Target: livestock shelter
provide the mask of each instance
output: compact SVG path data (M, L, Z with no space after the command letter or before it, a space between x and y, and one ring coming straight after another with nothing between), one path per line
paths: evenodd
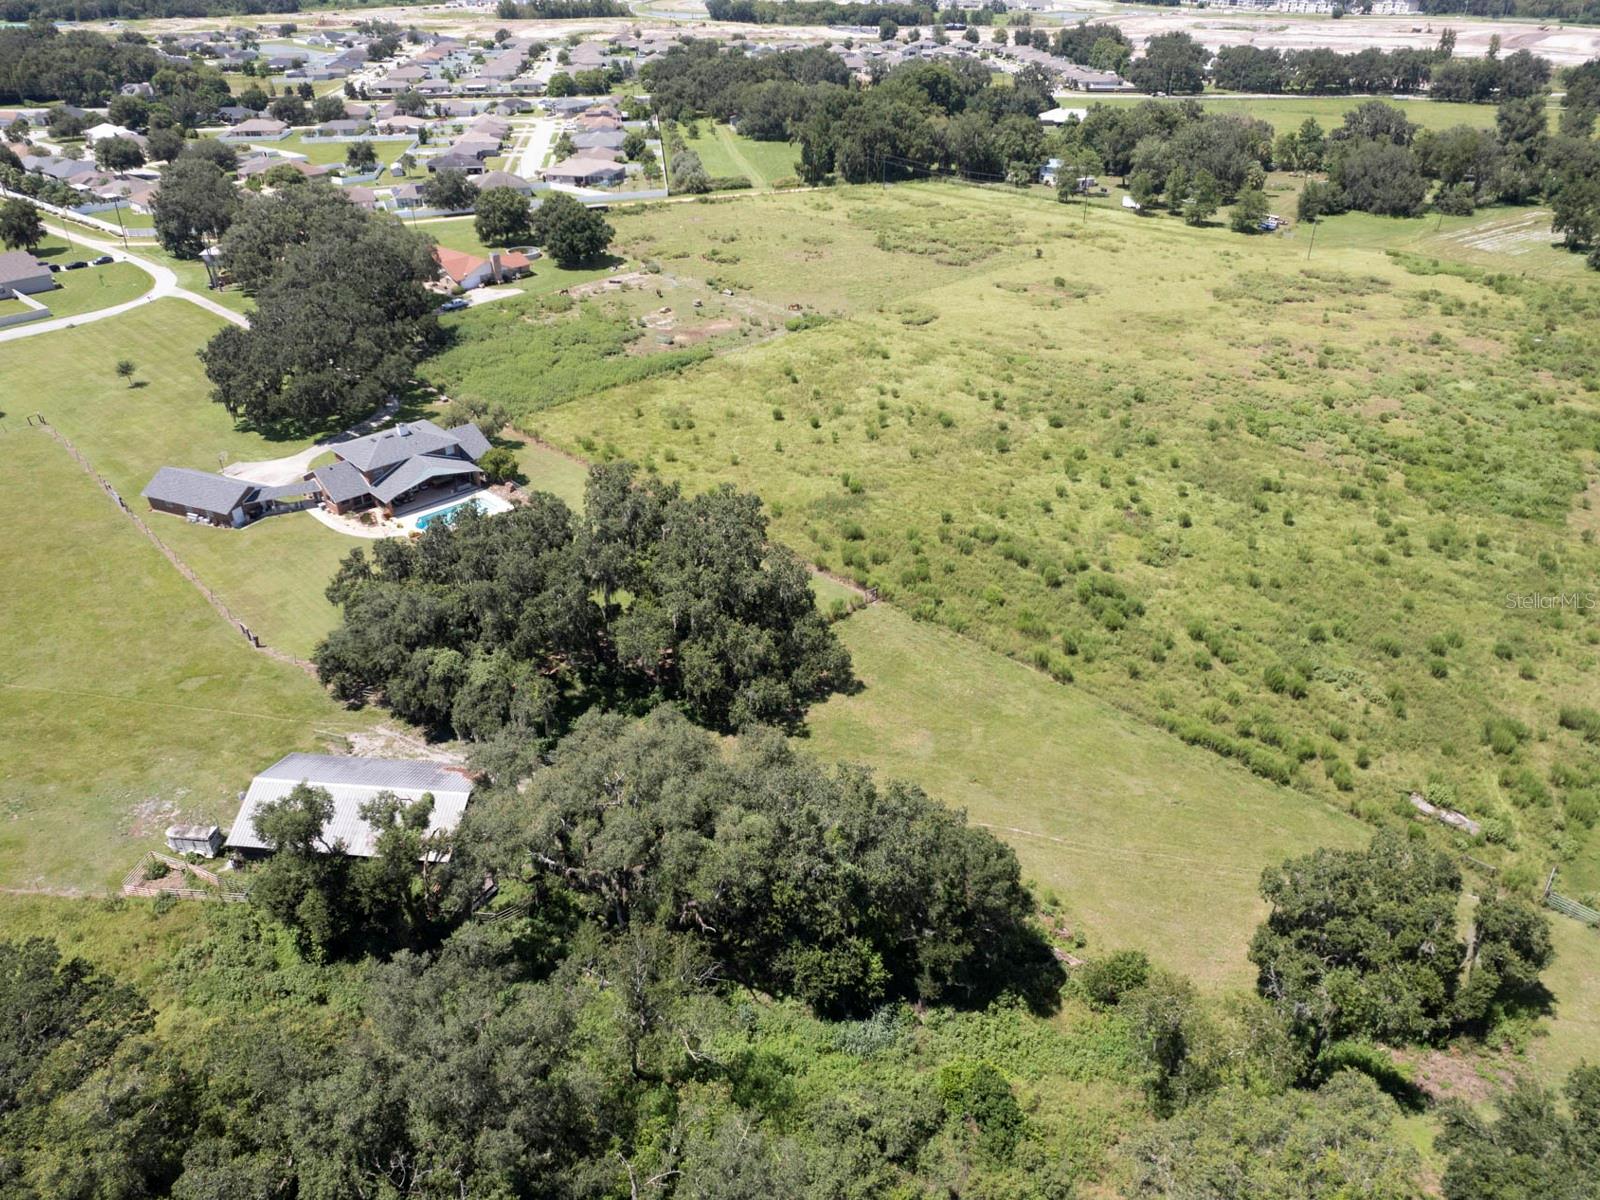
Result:
M246 793L226 843L231 850L260 854L273 849L257 835L252 821L261 808L285 797L300 783L325 790L331 798L334 811L322 834L326 847L352 856L371 857L376 853L376 831L359 815L362 807L385 792L409 802L431 793L434 802L426 834L451 833L458 827L470 796L472 781L465 769L426 761L298 753L290 753L257 775Z

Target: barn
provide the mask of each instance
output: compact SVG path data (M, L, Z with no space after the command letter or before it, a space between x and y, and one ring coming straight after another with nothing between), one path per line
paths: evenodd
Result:
M452 833L460 824L473 784L465 769L432 762L337 755L290 753L256 776L246 793L226 843L229 848L249 854L269 853L272 847L257 837L252 820L261 807L283 798L299 784L324 789L332 799L334 812L322 834L325 842L351 856L372 857L375 853L376 831L360 816L361 807L386 792L411 802L431 793L434 803L427 834Z

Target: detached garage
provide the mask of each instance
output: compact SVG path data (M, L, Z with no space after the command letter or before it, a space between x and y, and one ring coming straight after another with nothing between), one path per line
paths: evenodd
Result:
M259 490L256 484L194 469L168 466L160 469L141 493L154 510L205 521L219 526L243 526L251 517L246 511L246 502Z

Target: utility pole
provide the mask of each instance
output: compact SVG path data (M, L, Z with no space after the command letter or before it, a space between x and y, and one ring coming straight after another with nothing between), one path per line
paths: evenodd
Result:
M1312 250L1314 247L1315 235L1317 227L1317 221L1314 217L1311 222L1311 239L1308 248L1307 259L1310 259Z

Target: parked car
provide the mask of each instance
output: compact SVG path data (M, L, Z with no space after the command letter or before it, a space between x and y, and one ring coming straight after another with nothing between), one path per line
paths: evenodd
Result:
M105 265L113 263L114 259L111 255L101 255L91 261L91 265L98 266Z
M48 271L53 274L58 272L62 269L60 264L52 262L43 264Z
M83 260L76 260L65 264L63 269L68 271L86 268L89 264Z
M467 299L463 297L457 297L448 300L439 306L438 312L449 312L458 311L469 307L469 303Z

